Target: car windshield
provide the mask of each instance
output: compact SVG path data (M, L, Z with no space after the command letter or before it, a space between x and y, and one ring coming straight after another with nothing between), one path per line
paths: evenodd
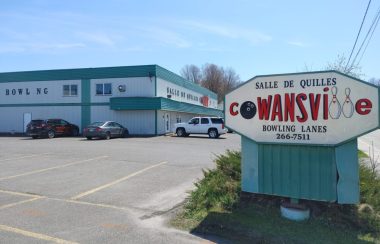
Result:
M92 126L101 126L106 123L104 122L95 122L89 125Z

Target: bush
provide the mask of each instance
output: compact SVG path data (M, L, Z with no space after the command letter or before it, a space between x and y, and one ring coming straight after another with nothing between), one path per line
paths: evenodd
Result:
M215 209L221 211L227 211L232 209L238 202L241 189L240 183L241 179L241 171L240 166L241 156L240 152L232 151L228 151L225 155L218 156L216 160L216 169L208 170L203 170L204 178L197 183L195 185L197 189L191 192L190 198L184 209L189 215L194 216L198 219L203 218L209 210Z
M360 163L359 173L360 177L360 194L361 198L359 202L368 204L372 206L374 210L380 213L380 179L379 175L370 168L370 167L363 163Z

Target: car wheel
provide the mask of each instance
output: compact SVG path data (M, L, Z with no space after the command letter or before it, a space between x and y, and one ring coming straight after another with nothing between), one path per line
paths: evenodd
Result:
M186 133L185 129L181 128L180 128L178 129L177 129L176 133L178 137L183 137L187 134Z
M39 137L37 136L32 136L33 139L37 139Z
M218 132L216 132L218 131L214 129L210 129L208 133L209 137L212 138L218 138L219 136Z
M111 135L110 132L106 132L105 139L107 140L111 139Z
M48 131L47 135L49 139L51 139L55 137L55 132L53 130L49 130L51 131Z
M85 137L88 139L86 140L92 140L92 137L90 136Z
M129 134L128 130L124 130L122 135L120 136L125 138L126 136L127 138Z
M79 130L77 129L73 129L72 133L73 134L71 135L75 137L79 135Z

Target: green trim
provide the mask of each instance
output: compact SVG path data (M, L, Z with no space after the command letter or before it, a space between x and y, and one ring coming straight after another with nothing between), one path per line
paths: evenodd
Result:
M343 145L339 146L335 148L335 154L337 170L339 177L337 185L337 195L338 203L343 204L358 204L360 196L359 183L359 169L357 148L357 138Z
M82 106L81 107L81 126L82 130L83 128L91 123L91 108L89 104L91 103L91 93L90 95L91 89L91 83L89 79L82 79L81 82L81 100L82 104L87 104Z
M155 75L155 65L143 65L141 66L128 66L112 67L90 68L68 69L50 70L30 71L12 72L0 73L0 83L7 82L14 82L37 81L43 81L66 80L93 79L110 78L138 77L149 77L149 72L151 75Z
M111 110L160 110L180 112L196 114L215 116L221 117L224 114L221 110L209 108L204 107L187 103L180 102L165 98L159 97L115 97L110 99L110 106Z
M242 154L241 159L242 179L241 181L242 191L255 193L259 192L259 177L258 173L259 171L258 162L259 152L258 148L258 144L246 137L241 136L241 149Z

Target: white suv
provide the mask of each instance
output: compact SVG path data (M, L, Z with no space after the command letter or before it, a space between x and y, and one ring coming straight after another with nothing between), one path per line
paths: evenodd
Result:
M210 138L218 138L221 134L225 134L227 131L224 127L224 122L222 118L216 117L193 117L189 122L185 123L176 123L174 126L174 131L172 131L178 135L180 137L187 136L190 134L208 134Z

